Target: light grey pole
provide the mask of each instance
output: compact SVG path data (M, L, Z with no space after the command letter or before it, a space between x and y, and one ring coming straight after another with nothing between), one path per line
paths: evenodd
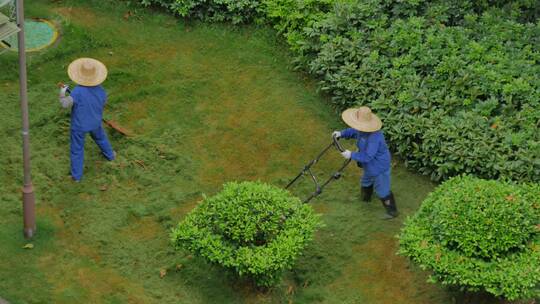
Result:
M23 149L23 167L24 171L23 190L23 200L24 236L31 239L34 235L36 230L35 217L35 197L31 177L30 154L29 119L28 106L27 83L26 57L25 50L24 17L24 5L23 0L16 0L16 6L17 24L20 29L18 36L19 69L20 91L20 103L22 115L22 127Z

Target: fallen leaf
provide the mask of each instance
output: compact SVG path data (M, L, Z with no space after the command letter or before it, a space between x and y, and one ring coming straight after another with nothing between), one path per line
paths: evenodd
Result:
M181 264L177 264L176 266L176 270L178 271L184 266Z
M30 243L27 244L21 248L25 249L33 249L34 247L34 245Z
M134 15L131 11L129 11L124 14L124 19L127 20Z
M167 270L165 269L161 269L160 272L160 278L162 278L166 276L167 272Z
M293 293L294 289L292 285L288 287L287 294L289 295Z
M511 195L508 195L505 199L508 201L513 201L514 199L515 198Z
M145 163L141 160L134 160L135 163L144 169L146 169L146 167Z
M99 188L101 191L105 191L108 190L108 186L106 185L104 185Z

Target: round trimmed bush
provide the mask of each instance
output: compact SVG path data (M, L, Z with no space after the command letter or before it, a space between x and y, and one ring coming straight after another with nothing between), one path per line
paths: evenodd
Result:
M407 256L422 267L433 272L431 279L445 285L461 287L470 291L484 291L510 300L535 298L540 296L540 184L518 185L504 182L484 180L468 176L462 176L448 180L431 193L414 216L407 219L400 235L400 254Z
M281 188L257 182L232 182L224 185L224 189L214 196L206 198L172 231L172 240L176 248L184 248L214 263L235 271L238 275L250 277L259 286L271 286L278 283L284 270L291 268L295 260L306 246L313 238L315 229L320 225L320 220L311 207Z

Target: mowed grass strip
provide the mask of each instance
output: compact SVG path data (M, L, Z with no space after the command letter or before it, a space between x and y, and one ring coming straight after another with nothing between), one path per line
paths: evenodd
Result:
M266 28L195 24L179 20L157 11L143 9L115 1L69 1L53 2L42 0L28 3L28 16L51 18L62 26L62 37L57 46L29 57L29 75L34 179L38 202L38 232L33 249L22 249L20 197L21 168L16 54L0 56L1 131L5 142L0 147L0 192L0 295L13 303L402 303L452 303L453 295L425 282L427 275L409 267L406 260L395 255L397 233L405 216L414 212L433 185L425 179L406 171L398 161L394 163L393 186L402 216L389 223L378 219L384 210L375 199L368 204L359 201L358 184L359 170L352 164L343 179L330 185L322 196L313 202L314 208L321 214L326 225L280 286L264 291L255 289L246 282L234 280L226 273L184 252L174 252L169 243L168 231L196 205L204 193L210 195L219 191L222 183L233 180L259 180L283 186L330 141L330 131L344 127L333 110L317 92L314 82L291 69L292 64L276 33ZM110 95L105 117L113 119L137 135L128 139L110 131L110 137L119 157L114 163L105 162L89 138L87 143L84 181L80 185L69 182L69 113L58 107L56 81L67 81L66 67L73 59L85 56L95 57L107 64L110 74L105 86ZM316 171L323 179L343 162L338 153L327 155ZM313 188L305 179L293 192L304 198Z

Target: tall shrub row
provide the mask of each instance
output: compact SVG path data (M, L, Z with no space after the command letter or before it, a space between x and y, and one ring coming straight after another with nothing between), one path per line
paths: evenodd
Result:
M390 140L393 149L408 165L437 181L462 173L468 173L485 178L508 178L519 181L540 181L540 48L540 3L533 0L517 0L513 1L491 0L474 1L462 0L242 0L140 0L145 4L159 4L181 16L197 18L208 21L224 21L239 23L256 21L270 23L285 36L297 59L298 64L320 80L320 88L332 96L333 103L339 110L361 104L370 105L385 121L384 129Z

